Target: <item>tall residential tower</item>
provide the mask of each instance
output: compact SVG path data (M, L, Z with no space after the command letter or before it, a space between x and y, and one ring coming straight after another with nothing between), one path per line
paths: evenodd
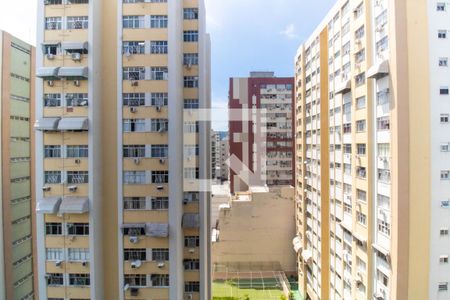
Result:
M194 112L210 108L210 42L205 30L205 8L202 0L40 0L38 7L38 33L36 101L36 166L38 274L40 299L172 299L210 299L209 193L204 183L210 176L209 121Z
M296 165L297 235L292 243L298 252L300 289L311 299L449 299L450 267L449 209L450 205L450 141L449 54L450 7L448 3L434 0L340 0L311 36L299 49L296 59Z

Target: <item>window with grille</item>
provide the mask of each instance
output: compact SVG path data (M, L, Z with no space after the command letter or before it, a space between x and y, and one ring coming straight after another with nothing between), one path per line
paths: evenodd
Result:
M53 94L44 94L44 106L47 107L56 107L61 106L61 94L57 93Z
M195 20L199 18L199 12L198 8L184 8L184 19L187 20Z
M169 287L169 275L167 274L152 274L151 277L151 282L153 287Z
M61 30L62 28L62 18L60 17L46 17L45 20L45 29L48 30Z
M60 184L62 181L62 172L60 171L44 171L44 183L49 184Z
M147 276L144 274L125 274L124 277L124 282L125 286L127 284L131 287L146 287L147 285Z
M150 27L153 28L167 28L168 26L168 16L166 15L152 15L150 18Z
M157 197L151 199L151 206L152 210L168 210L169 208L169 201L168 197Z
M66 101L66 106L87 106L88 104L88 94L86 93L69 93L68 95L67 93L65 97Z
M151 93L151 105L154 106L167 106L168 104L168 93Z
M156 248L152 249L152 261L169 261L169 249L163 248Z
M90 284L90 274L69 274L69 285L74 286L89 286Z
M144 158L145 156L145 145L124 145L123 148L123 157L126 158Z
M168 120L166 119L151 119L151 131L154 132L164 132L168 130Z
M166 183L168 183L169 178L168 171L152 171L151 178L151 182L155 184Z
M88 145L67 145L66 152L66 156L69 158L84 158L88 157Z
M88 27L88 17L86 16L73 16L71 17L67 17L67 29L87 29Z
M123 122L123 131L126 132L145 132L146 130L146 128L145 123L146 125L145 119L124 119Z
M127 210L145 210L146 208L146 201L145 197L125 197L124 200L124 209Z
M60 158L61 156L61 146L59 145L45 145L44 148L44 157L47 158Z
M47 281L47 285L50 286L60 286L64 285L64 274L60 273L47 273L46 275Z
M88 171L67 171L67 182L70 184L84 184L89 182L89 180Z
M146 249L124 249L124 260L127 261L135 261L137 260L146 261L147 257L146 256Z
M143 67L124 67L123 70L123 79L125 80L129 80L133 81L138 80L145 80L145 68Z
M151 80L167 80L168 78L168 68L166 67L151 67Z
M151 41L150 46L150 50L152 54L167 54L168 52L168 42L166 41Z
M198 76L185 76L184 79L184 87L187 88L198 88L199 86L199 80Z
M126 54L145 54L145 42L143 41L124 41L123 44L123 53Z
M123 96L123 105L126 106L144 106L145 104L145 93L124 93Z
M198 42L198 31L190 30L186 31L184 31L183 36L184 42Z
M84 236L89 235L89 223L67 223L67 234L69 235L73 235Z

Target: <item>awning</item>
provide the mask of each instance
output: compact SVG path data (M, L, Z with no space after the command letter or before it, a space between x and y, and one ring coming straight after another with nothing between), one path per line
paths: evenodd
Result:
M389 256L389 250L388 250L381 246L375 243L373 243L372 246L374 249L381 253L385 256Z
M57 130L60 119L61 118L42 118L35 121L34 127L36 130L45 131L53 131Z
M169 231L169 225L166 223L147 223L145 226L145 231L147 236L154 237L168 237Z
M88 130L89 126L88 125L88 119L83 117L79 117L75 118L64 118L60 120L58 126L58 130L65 131L77 131Z
M183 215L182 222L182 227L185 228L199 228L200 226L200 218L199 214L191 213L186 213Z
M37 70L36 77L42 78L53 79L57 78L60 68L61 67L42 67Z
M389 61L387 60L385 60L369 68L366 74L366 77L369 78L379 78L387 75L388 73L389 75Z
M363 243L367 243L367 238L364 237L354 232L352 234L354 238L358 240Z
M60 67L58 73L58 77L81 78L88 78L88 67Z
M293 240L293 246L296 253L298 253L301 248L302 250L302 247L301 240L299 236L296 236Z
M335 89L335 94L339 94L341 93L343 94L349 92L351 89L351 79L344 81Z
M85 197L64 197L61 203L59 213L62 214L81 214L85 213L89 211L89 199Z
M230 204L226 203L228 204L220 204L218 208L220 209L218 210L227 210L231 209L231 208Z
M36 211L37 213L48 214L55 214L58 212L61 202L61 197L51 197L47 198L43 198L39 199L38 200L36 204Z
M312 258L312 251L310 250L306 250L302 251L302 257L305 263L308 263Z
M350 224L345 223L347 222L342 221L340 222L339 223L339 224L342 228L348 230L346 231L352 232L352 225Z
M88 42L63 42L61 45L61 49L64 50L88 50Z

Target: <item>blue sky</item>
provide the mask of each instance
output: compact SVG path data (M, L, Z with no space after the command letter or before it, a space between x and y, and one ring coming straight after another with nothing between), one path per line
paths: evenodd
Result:
M293 76L294 68L294 57L298 47L304 39L308 38L312 32L337 0L206 0L207 14L207 29L211 35L212 43L212 96L213 100L212 107L226 109L228 98L228 83L230 77L248 76L249 72L255 70L275 71L277 76ZM227 130L227 122L213 122L213 129L218 130Z

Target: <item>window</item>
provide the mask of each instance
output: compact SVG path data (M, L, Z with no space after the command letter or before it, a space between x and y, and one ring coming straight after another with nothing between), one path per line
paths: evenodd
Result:
M59 261L64 260L64 253L62 248L46 248L46 260L49 261Z
M184 8L184 19L187 20L191 20L198 19L199 17L199 13L198 8Z
M438 30L438 38L441 39L446 39L447 37L447 30Z
M146 256L146 249L124 249L124 260L127 261L133 261L137 260L146 261L147 257Z
M151 145L151 157L154 158L167 158L168 156L168 145Z
M448 282L440 282L438 285L438 291L447 291L448 289Z
M388 209L389 211L390 207L390 198L386 196L378 194L377 197L377 206L381 208Z
M144 106L145 104L145 93L124 93L123 96L123 105L126 106Z
M388 169L382 169L378 168L377 170L378 178L379 181L385 183L390 183L391 179L390 170Z
M357 154L361 156L365 156L366 154L366 144L357 144Z
M388 88L377 92L377 105L382 105L386 104L390 102L389 95L389 90Z
M443 2L438 2L436 8L437 11L442 11L440 12L445 11L446 11L446 4Z
M447 87L440 87L440 95L449 95L449 88Z
M72 17L67 17L67 29L87 29L88 27L88 17L86 16L74 16Z
M47 44L43 45L43 54L59 55L58 54L60 53L60 49L59 44Z
M44 94L44 106L47 107L56 107L61 106L61 94Z
M128 55L131 54L145 54L145 42L143 41L124 41L123 44L123 53Z
M144 16L123 16L123 27L124 29L129 28L144 28L145 21L144 20Z
M45 226L45 231L46 235L62 235L62 223L56 223L52 222L50 223L46 223Z
M198 31L190 30L186 31L184 31L183 36L184 42L198 42Z
M358 223L363 224L361 225L366 225L367 223L367 219L366 215L360 212L357 212L357 217Z
M439 66L442 67L448 67L448 58L446 57L442 57L440 58L439 59Z
M356 109L362 109L366 107L366 98L367 97L363 96L356 99Z
M67 182L70 184L84 184L89 182L89 180L88 171L67 171Z
M199 64L199 60L198 53L184 53L183 61L184 65L189 66L193 65L197 65Z
M365 33L364 26L361 26L360 28L355 31L355 39L359 39L363 38Z
M198 109L199 107L199 100L197 99L184 99L184 109Z
M450 143L442 143L440 147L441 152L449 152L450 150Z
M45 145L44 148L44 157L47 158L60 158L61 156L61 146L59 145Z
M441 173L440 177L442 181L443 180L450 180L450 171L448 170L442 170Z
M89 286L90 284L90 274L69 274L69 285L74 286Z
M169 179L168 171L152 171L151 176L151 183L156 184L164 183L168 183Z
M186 259L183 261L184 269L185 270L199 270L200 266L200 263L198 259Z
M361 190L359 189L356 190L357 196L357 200L359 201L366 202L367 198L367 195L366 191Z
M449 123L449 114L441 114L440 117L440 122L444 124Z
M60 273L47 273L46 275L47 281L47 285L50 286L60 286L64 285L64 274Z
M151 282L153 287L169 287L169 275L167 274L152 274L151 277Z
M152 249L152 261L169 261L169 249L163 248L156 248Z
M343 134L350 134L351 132L351 124L349 123L345 124L343 124Z
M355 83L357 87L362 85L365 84L366 77L364 72L362 73L361 73L355 76Z
M366 120L357 120L356 123L356 131L359 132L365 132L366 130Z
M388 116L384 116L386 117L381 117L377 118L377 130L379 131L390 130L390 121Z
M361 3L355 8L354 13L354 18L356 19L358 18L363 14L364 10L364 2Z
M350 204L344 203L343 207L344 213L351 214L352 214L352 205Z
M441 255L439 261L441 263L446 263L450 262L448 260L448 255Z
M188 203L194 202L198 202L200 197L199 194L199 192L184 192L183 200L185 204Z
M45 20L45 29L48 30L61 30L62 28L62 18L60 17L46 17Z
M145 210L146 208L146 201L145 197L125 197L124 200L124 209L127 210Z
M145 145L124 145L123 148L123 157L126 158L141 158L145 157Z
M151 206L152 210L168 210L169 208L169 201L168 197L157 197L151 199Z
M151 67L151 80L167 80L168 78L168 68L166 67Z
M350 144L344 144L343 147L343 152L347 154L351 154L352 152L352 145Z
M199 86L199 80L198 76L185 76L184 79L184 87L187 88L198 88Z
M150 27L153 28L167 28L168 26L168 16L166 15L152 15L150 18Z
M67 4L88 4L89 2L89 0L67 0Z
M390 224L385 220L378 219L378 230L379 232L384 234L388 236L390 236Z
M60 184L62 181L62 172L60 171L44 171L44 183L47 184Z
M152 54L167 54L168 52L168 42L166 41L151 41L150 46L150 50Z
M145 228L141 227L133 228L135 227L126 227L124 228L123 229L123 234L125 235L132 236L137 237L135 236L140 236L145 235Z
M390 144L388 143L378 143L377 147L378 157L390 157Z
M68 248L68 260L71 261L89 261L90 257L89 252L89 248Z
M185 282L185 287L184 291L188 293L196 292L200 292L200 284L201 283L197 282L187 281L189 282Z
M126 80L144 80L145 78L145 68L143 67L124 67L123 70L123 79Z
M362 178L366 178L366 168L364 167L357 167L356 172L358 177Z
M378 270L377 271L377 278L378 282L379 282L386 287L387 287L389 282L389 278L382 272Z
M440 236L448 236L449 234L449 229L447 228L441 228L440 231Z
M62 0L45 0L44 3L46 5L55 5L62 4Z
M147 285L147 276L144 274L125 274L124 277L124 284L127 284L132 287L146 287Z
M125 171L124 174L123 179L124 177L124 184L145 184L147 183L146 179L146 175L145 171Z
M75 235L84 236L89 235L89 223L67 223L67 234L70 235Z
M68 145L66 151L66 156L69 158L84 158L88 157L88 145Z
M199 168L184 168L184 178L187 179L199 179Z
M146 124L145 119L124 119L123 122L123 131L126 132L145 132L146 130Z
M168 93L151 93L151 105L154 106L159 106L159 107L168 105Z
M184 125L184 132L187 133L198 133L199 131L199 123L197 122L185 122Z
M66 101L66 106L87 106L88 104L88 94L86 93L69 93L68 95L67 93L65 97Z
M168 129L168 120L166 119L151 119L151 132L166 132Z
M190 248L194 248L199 247L200 241L199 236L185 236L184 239L184 243L185 247Z

